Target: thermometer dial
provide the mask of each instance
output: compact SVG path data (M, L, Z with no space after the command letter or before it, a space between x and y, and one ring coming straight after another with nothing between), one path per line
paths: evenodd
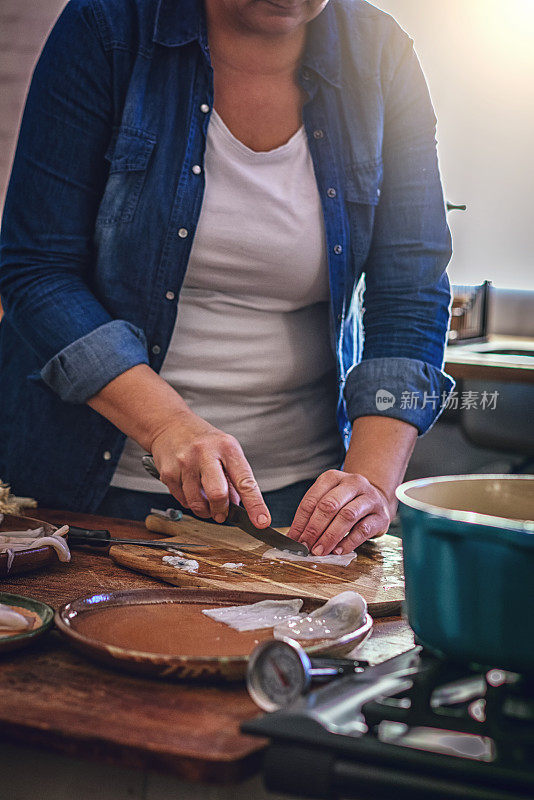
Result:
M247 687L250 695L259 707L270 712L287 706L309 689L311 682L311 662L309 657L298 643L290 639L269 640L262 643L254 650L250 657L247 671Z

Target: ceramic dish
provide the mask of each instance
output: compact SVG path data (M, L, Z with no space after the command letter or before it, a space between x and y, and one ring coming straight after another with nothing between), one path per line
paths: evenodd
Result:
M32 571L58 562L57 556L53 548L49 546L36 546L28 550L15 552L11 569L7 569L8 560L7 553L0 553L0 577ZM52 524L30 517L7 514L4 514L3 519L0 523L0 531L35 529L40 527L44 528L46 535L52 534L59 529Z
M272 629L239 633L201 614L205 608L256 603L265 600L288 600L288 596L263 593L235 591L164 588L124 591L81 598L62 607L55 615L56 625L78 650L106 664L133 672L166 678L196 680L239 680L244 677L249 654L258 642L272 637ZM368 615L363 626L335 640L324 640L305 648L309 654L345 655L367 639L372 627L372 620ZM325 603L324 599L304 598L303 611L311 611Z
M34 613L39 618L31 629L23 631L19 633L6 635L0 635L0 653L29 646L48 631L52 625L54 617L54 609L46 604L28 597L21 596L14 594L0 592L0 604L22 608Z

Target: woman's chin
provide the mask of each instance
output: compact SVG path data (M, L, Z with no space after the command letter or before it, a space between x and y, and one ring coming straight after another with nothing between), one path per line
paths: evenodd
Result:
M292 32L309 21L316 14L310 15L308 3L286 3L273 0L257 0L257 4L247 17L246 23L248 28L260 34L269 35L280 35Z

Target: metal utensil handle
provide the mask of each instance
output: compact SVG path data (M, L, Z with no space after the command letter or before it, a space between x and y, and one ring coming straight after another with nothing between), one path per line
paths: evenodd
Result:
M152 456L148 454L142 456L142 463L146 471L153 477L159 480L160 479L160 475L155 464L154 460Z
M319 676L321 670L334 670L335 672L329 674L342 675L351 674L363 672L364 668L369 667L369 662L364 661L340 658L319 657L311 658L311 672L312 676Z
M208 545L203 544L172 542L167 543L150 541L119 539L110 539L111 543L121 545L130 545L163 550L174 550L178 549L183 550L188 550L207 547Z

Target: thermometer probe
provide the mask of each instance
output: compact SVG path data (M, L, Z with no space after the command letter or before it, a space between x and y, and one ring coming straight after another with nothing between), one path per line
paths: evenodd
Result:
M247 670L247 687L251 697L261 709L270 712L288 706L310 689L312 682L325 682L341 676L363 672L368 663L364 661L330 658L310 658L298 642L289 638L278 640L269 640L261 643L255 648L250 657Z

